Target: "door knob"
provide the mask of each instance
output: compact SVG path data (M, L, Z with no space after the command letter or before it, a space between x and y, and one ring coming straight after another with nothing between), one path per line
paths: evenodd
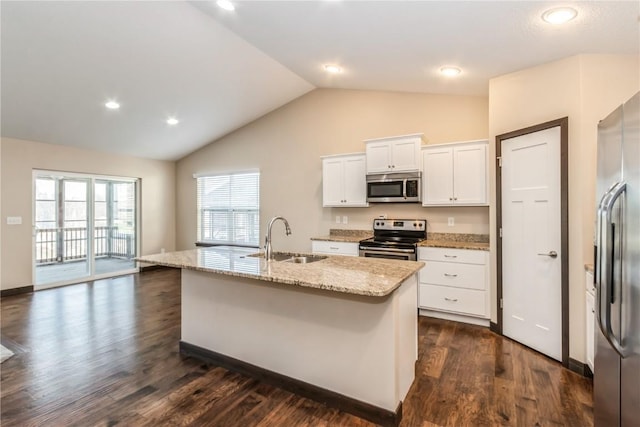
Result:
M547 253L539 253L536 255L543 256L548 256L552 258L557 258L558 255L556 251L551 251Z

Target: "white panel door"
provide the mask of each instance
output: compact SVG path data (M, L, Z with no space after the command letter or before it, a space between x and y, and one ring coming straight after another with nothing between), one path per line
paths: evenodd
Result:
M423 205L449 205L453 203L453 159L452 150L449 146L448 148L433 148L423 150Z
M327 207L334 206L339 206L344 204L344 184L343 169L344 161L340 158L328 158L323 160L323 206Z
M412 139L394 142L392 146L392 169L395 172L410 171L415 171L419 170L420 155L420 140Z
M387 141L382 142L372 142L366 144L366 153L367 173L390 172L392 171L391 166L391 144Z
M484 144L455 147L453 150L454 173L453 177L454 189L453 197L456 204L485 204L487 199L486 180L486 145Z
M366 159L364 155L348 157L344 158L344 199L346 200L345 204L349 206L367 206L366 195Z
M503 330L505 335L557 360L562 360L562 335L561 272L562 259L561 246L561 235L560 126L502 141L502 224Z

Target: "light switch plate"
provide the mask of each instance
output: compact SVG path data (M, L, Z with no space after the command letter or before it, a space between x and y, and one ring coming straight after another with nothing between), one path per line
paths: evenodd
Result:
M335 220L337 224L340 224L341 222L341 217L338 215L336 215L336 219Z
M343 224L348 224L348 216L343 216L342 219Z
M20 216L11 216L7 217L7 224L10 225L21 225L22 223L22 217Z
M448 226L454 226L455 224L455 222L454 217L448 217Z

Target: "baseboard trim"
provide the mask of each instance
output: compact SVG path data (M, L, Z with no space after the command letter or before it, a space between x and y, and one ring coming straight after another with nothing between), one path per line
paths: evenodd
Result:
M568 369L581 375L587 377L592 376L591 371L588 365L572 358L569 358L568 366L567 367Z
M205 349L195 345L180 341L179 345L180 353L186 356L195 358L262 381L304 397L308 398L383 426L398 427L402 418L402 402L400 402L395 412L369 404L317 386L283 375L213 351Z
M139 272L141 273L151 271L159 270L163 270L174 269L174 267L170 267L161 265L157 265L153 264L155 265L141 266L139 268Z
M28 286L8 289L2 290L0 292L0 297L5 297L17 295L21 294L34 292L34 288L33 284Z
M501 334L500 328L499 328L497 323L493 322L490 322L490 326L489 327L491 331L497 334Z
M490 320L476 317L457 314L453 313L443 312L432 310L420 308L418 312L420 316L424 316L438 318L440 319L456 321L485 327L489 327Z

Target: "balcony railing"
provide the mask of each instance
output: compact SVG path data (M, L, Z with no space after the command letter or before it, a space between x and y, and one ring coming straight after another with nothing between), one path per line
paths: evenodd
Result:
M36 264L56 263L74 260L87 259L87 228L48 228L46 229L36 229ZM94 227L94 257L114 257L130 259L135 256L135 242L134 235L118 231L118 227L112 226Z

